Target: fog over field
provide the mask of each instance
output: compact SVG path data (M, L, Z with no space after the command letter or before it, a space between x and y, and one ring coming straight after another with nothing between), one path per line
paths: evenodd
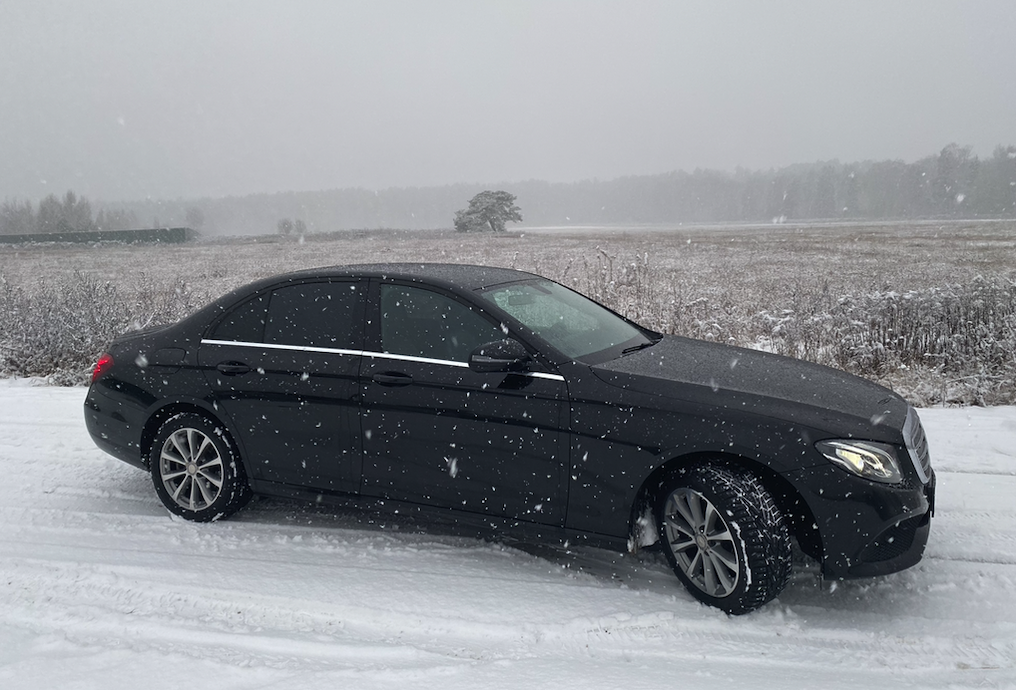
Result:
M817 3L798 0L712 2L520 0L475 3L455 0L244 2L189 0L167 3L39 1L2 3L0 49L0 198L38 199L70 189L97 202L215 198L232 195L353 188L376 189L454 184L498 185L531 180L566 182L704 169L761 170L817 161L918 160L954 142L984 159L999 145L1013 144L1016 98L1011 79L1016 70L1016 5L1006 0L918 0Z

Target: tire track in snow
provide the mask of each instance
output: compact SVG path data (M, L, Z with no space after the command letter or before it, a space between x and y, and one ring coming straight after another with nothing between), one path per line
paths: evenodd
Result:
M79 612L78 618L101 621L115 617L141 648L174 646L187 635L215 651L208 658L264 654L273 639L295 635L326 636L328 643L341 645L350 640L384 646L394 643L433 654L459 656L455 650L482 647L484 657L584 653L609 654L648 659L699 658L703 649L728 664L740 660L766 658L770 664L795 666L800 655L827 668L842 665L843 660L871 654L891 660L891 667L919 669L1011 668L1016 648L979 639L957 639L921 634L919 643L894 634L864 633L832 629L817 630L800 616L773 606L758 617L764 625L750 619L732 619L690 603L671 610L639 615L619 614L597 618L582 617L512 625L391 611L384 608L241 591L202 585L193 588L189 580L178 584L160 582L172 572L103 565L59 564L43 560L19 562L15 566L29 572L23 577L4 571L7 580L37 583L39 589L28 597L54 591L62 592L59 599L47 594L48 607ZM104 636L105 631L87 625L78 631L83 642ZM344 650L330 656L323 647L320 654L310 651L308 656L340 663ZM378 654L393 664L397 658L415 662L421 657ZM21 619L20 623L40 625L37 611ZM205 629L212 620L214 636L192 631ZM226 643L231 635L242 636L233 648ZM784 658L788 643L795 650L792 658ZM981 635L992 635L990 626L981 628ZM249 634L261 636L249 644ZM681 610L693 615L681 618ZM63 625L58 614L54 624ZM502 652L489 652L491 645Z

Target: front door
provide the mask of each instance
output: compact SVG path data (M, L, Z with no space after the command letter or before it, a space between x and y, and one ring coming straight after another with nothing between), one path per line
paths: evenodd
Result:
M378 317L377 341L364 352L360 378L363 393L362 424L364 456L362 494L545 524L563 525L565 517L568 457L565 431L566 390L563 378L547 371L534 374L477 373L468 368L468 355L476 346L507 337L499 324L450 295L416 286L380 282L372 299L371 313Z

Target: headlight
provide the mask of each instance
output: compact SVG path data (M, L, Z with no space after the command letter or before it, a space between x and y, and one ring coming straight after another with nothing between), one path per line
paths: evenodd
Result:
M892 446L874 442L846 440L828 440L816 443L816 448L833 463L863 478L882 483L899 483L902 479L895 451Z

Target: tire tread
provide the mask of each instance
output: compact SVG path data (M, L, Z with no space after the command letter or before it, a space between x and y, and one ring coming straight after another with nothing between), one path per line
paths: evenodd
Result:
M694 597L736 616L752 611L775 599L789 583L792 563L792 544L786 522L774 499L758 477L738 467L709 463L681 469L661 485L656 511L658 526L667 560ZM725 520L735 528L743 546L746 565L745 579L729 597L714 598L697 589L682 573L666 541L663 525L663 508L669 494L678 487L687 487L702 492L719 509L726 513Z
M152 479L159 497L170 512L196 522L210 522L229 517L245 506L251 498L252 494L243 465L239 457L234 443L221 423L204 415L192 412L180 412L169 417L160 427L151 448L149 462ZM216 437L221 444L220 454L224 455L223 461L231 471L225 478L223 490L226 494L221 494L211 506L200 511L187 510L176 504L166 492L159 474L159 460L158 455L168 435L182 428L195 428Z

